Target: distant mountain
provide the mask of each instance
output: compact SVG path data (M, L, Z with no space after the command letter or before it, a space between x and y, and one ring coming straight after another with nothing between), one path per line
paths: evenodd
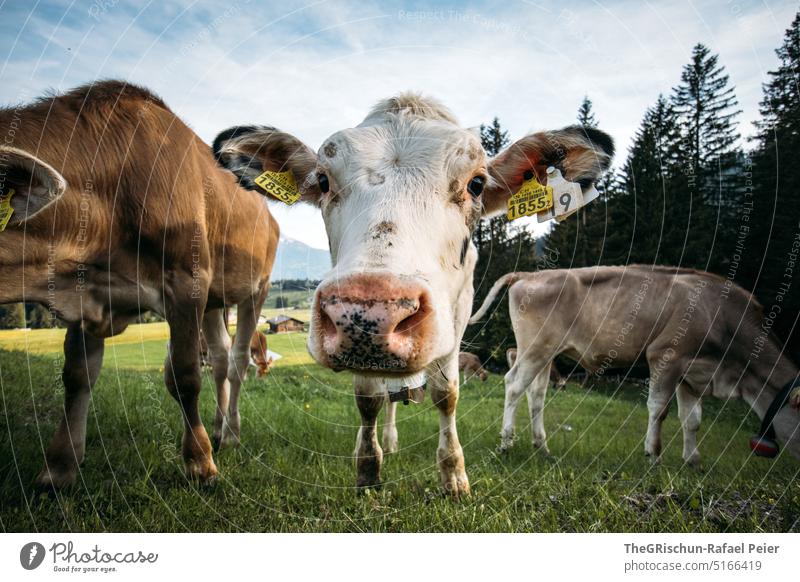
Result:
M297 240L281 236L277 253L276 259L271 278L272 282L287 279L301 279L320 280L331 267L329 251L313 248Z

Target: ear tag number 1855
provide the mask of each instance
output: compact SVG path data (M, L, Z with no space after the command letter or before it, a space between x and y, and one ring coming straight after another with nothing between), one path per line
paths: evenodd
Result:
M279 172L266 171L253 180L257 185L268 194L274 197L288 205L292 205L300 199L301 194L291 171Z
M530 216L550 209L553 205L553 189L548 185L543 185L537 180L535 175L531 172L530 177L526 176L526 178L519 190L512 196L508 199L508 206L507 219L512 220L525 216Z
M0 232L4 231L14 211L13 207L10 204L12 196L16 193L14 189L9 189L5 195L0 196Z

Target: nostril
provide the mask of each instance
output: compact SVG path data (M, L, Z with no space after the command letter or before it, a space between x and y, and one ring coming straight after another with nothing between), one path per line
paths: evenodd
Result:
M331 318L326 311L325 307L326 307L325 303L321 303L319 311L319 321L324 337L333 337L337 335L337 330L336 326Z
M424 296L420 296L418 300L408 302L407 307L410 313L403 319L397 323L391 333L403 335L411 335L415 333L415 328L419 326L430 314L430 309L427 301Z

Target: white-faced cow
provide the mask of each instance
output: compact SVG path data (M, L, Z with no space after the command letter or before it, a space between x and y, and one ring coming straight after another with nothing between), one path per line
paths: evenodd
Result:
M509 286L509 308L519 355L505 378L506 388L501 447L512 446L516 408L521 396L527 392L534 445L547 451L543 414L548 375L553 358L562 353L594 374L646 360L650 370L648 406L649 420L644 450L656 462L661 454L661 425L675 392L684 435L683 458L689 464L698 465L697 432L701 421L701 397L743 398L764 421L760 433L750 444L756 453L771 457L776 451L775 433L793 455L800 458L800 416L796 409L800 403L800 393L796 388L799 369L784 353L783 347L765 325L763 309L751 294L722 277L690 269L642 265L624 267L600 267L507 274L497 281L469 323L480 321L502 289Z
M108 80L17 108L0 109L0 131L7 137L0 147L0 195L14 210L0 236L0 303L25 301L43 303L55 315L69 323L64 346L65 405L62 421L46 452L45 467L37 479L41 486L60 487L73 482L84 454L89 394L102 366L104 338L120 333L147 309L164 315L170 327L170 347L164 368L167 387L180 406L184 423L182 449L187 475L201 481L213 480L217 474L210 441L199 416L198 397L201 386L199 343L201 324L210 350L218 394L214 434L217 443L239 441L238 391L250 357L250 340L265 296L278 241L278 228L261 197L237 186L235 177L216 164L209 148L160 99L142 88ZM237 342L229 359L230 341L223 319L224 306L238 305Z
M403 398L426 381L440 415L438 462L444 490L456 495L470 490L454 419L459 392L458 353L473 299L472 277L477 255L470 236L480 218L506 210L508 198L519 189L527 172L533 171L543 182L548 165L560 168L565 177L588 188L608 165L613 149L612 140L599 130L574 127L526 136L493 159L487 159L477 133L460 127L451 113L437 101L409 93L380 102L359 126L337 132L323 142L317 155L290 134L268 127L236 127L225 132L215 141L215 152L223 165L238 175L243 185L251 187L263 171L291 171L304 200L320 207L331 248L333 270L316 291L308 347L314 359L327 368L352 371L361 423L356 446L358 487L378 486L383 453L376 436L376 419L391 387L405 385Z

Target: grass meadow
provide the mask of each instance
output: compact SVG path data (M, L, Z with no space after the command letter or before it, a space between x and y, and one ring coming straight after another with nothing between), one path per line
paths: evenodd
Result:
M639 384L596 383L588 389L571 382L564 391L549 391L545 417L552 457L546 458L531 447L526 405L520 405L517 447L503 454L497 452L503 400L503 376L491 375L485 384L473 379L462 387L458 424L473 495L457 501L440 496L435 458L439 420L428 396L424 404L399 407L400 452L385 457L382 490L359 495L354 489L355 471L351 455L358 423L350 376L321 369L307 356L304 333L270 336L270 348L284 356L265 379L249 378L241 396L242 446L215 455L221 478L213 487L197 487L184 479L179 452L181 425L177 406L162 384L167 326L158 323L135 326L107 343L104 368L94 390L89 416L86 459L75 487L52 496L34 491L33 482L60 414L63 392L60 379L62 330L0 331L0 528L5 531L93 531L444 532L555 532L634 531L638 532L797 531L800 527L800 464L783 454L775 461L752 457L747 442L759 422L742 402L705 401L700 440L704 466L702 472L682 465L680 429L673 406L664 428L665 454L661 465L651 467L642 453L646 423L645 388ZM215 402L211 373L206 371L202 399L203 419L210 430Z

